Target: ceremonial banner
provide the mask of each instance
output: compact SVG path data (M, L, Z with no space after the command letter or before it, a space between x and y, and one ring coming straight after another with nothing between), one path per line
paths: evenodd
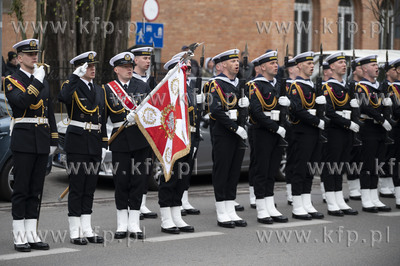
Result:
M152 95L150 99L141 106L137 111L135 119L141 131L151 146L158 159L162 165L166 182L170 179L173 166L176 160L188 154L190 150L190 137L187 100L186 73L186 65L176 71L164 82L158 90Z

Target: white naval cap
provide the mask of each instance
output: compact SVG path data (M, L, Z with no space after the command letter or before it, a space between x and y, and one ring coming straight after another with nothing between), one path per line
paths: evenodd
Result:
M205 67L208 68L208 64L212 59L212 57L207 57L205 60Z
M184 54L188 53L186 52L181 52L177 54L172 57L168 62L164 64L164 68L165 70L169 70L173 68L180 60Z
M330 55L325 59L326 61L329 65L339 60L344 59L345 59L345 55L344 52L338 52Z
M136 48L131 50L131 51L134 55L135 56L150 56L153 50L153 47L139 47L141 48Z
M360 59L362 58L358 58L356 59L351 61L351 63L352 71L354 72L356 67L359 66L360 66Z
M13 49L17 50L17 53L21 52L28 53L33 52L37 52L39 51L38 47L39 45L39 41L36 39L27 39L22 41L21 41L13 45Z
M388 69L386 69L386 71L392 68L396 68L400 66L400 58L393 60L388 63L389 67L388 65Z
M232 49L227 51L226 51L219 54L215 56L214 56L212 60L217 64L217 63L232 59L239 58L240 49Z
M379 56L375 55L369 55L371 56L367 56L359 59L359 65L362 65L370 63L377 62L377 57Z
M72 65L77 66L84 64L85 63L91 64L96 63L98 62L93 59L96 57L97 53L93 51L87 51L89 52L85 52L77 56L70 60L70 64L74 64Z
M293 58L289 60L288 61L288 62L286 66L285 67L287 68L292 67L296 65L296 62L294 58Z
M251 61L251 63L255 66L253 67L259 66L259 57L256 58Z
M124 52L120 53L111 58L109 62L111 66L115 67L119 65L129 64L133 64L134 55L132 53L128 52Z
M314 52L310 51L309 51L302 53L297 55L297 56L294 57L294 59L296 63L296 64L306 61L312 61L314 56Z
M330 64L328 62L324 61L322 65L323 69L323 70L327 70L330 69Z
M269 52L268 52L262 55L257 58L258 60L259 65L260 65L267 62L275 60L277 60L277 51L271 51Z

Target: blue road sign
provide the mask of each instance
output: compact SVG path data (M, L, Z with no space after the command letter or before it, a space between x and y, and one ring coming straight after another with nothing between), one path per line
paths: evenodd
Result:
M136 33L136 45L147 45L152 46L154 41L154 47L157 48L163 48L163 47L164 25L159 23L149 23L137 22Z

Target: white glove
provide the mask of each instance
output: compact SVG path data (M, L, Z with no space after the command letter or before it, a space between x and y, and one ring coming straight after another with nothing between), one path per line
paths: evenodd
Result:
M391 131L392 129L392 127L390 123L389 123L386 119L382 125L386 131Z
M279 97L278 101L279 105L287 107L290 106L290 101L287 96L283 96Z
M321 105L326 104L326 100L325 96L321 96L323 95L316 97L316 101L315 99L316 104L317 104Z
M204 103L205 99L204 94L200 94L196 95L196 102L197 104L201 104Z
M246 130L242 127L240 125L236 131L236 134L240 136L241 138L245 140L245 139L249 138L248 137Z
M283 138L285 138L286 131L285 128L284 128L280 126L279 127L276 133L278 134Z
M322 120L321 119L318 125L318 129L319 128L322 130L324 130L325 124L326 123Z
M130 111L128 115L127 114L126 118L129 124L130 123L132 125L136 124L135 123L135 118L134 120L135 116L136 113L134 111Z
M76 69L73 73L74 74L80 77L80 78L84 76L87 70L88 65L87 62L85 63L81 66L80 66L77 68Z
M52 156L55 152L57 148L57 146L50 146L50 151L49 156Z
M249 99L246 97L242 97L241 99L240 97L238 104L240 108L247 108L249 105Z
M352 121L351 120L350 129L351 130L356 133L358 133L360 128L358 124L357 124Z
M106 155L107 149L103 148L102 149L101 161L103 164Z
M385 106L392 106L393 104L391 98L384 98L382 103L384 107Z
M43 66L37 67L37 64L34 65L34 70L33 75L36 79L42 83L43 83L43 78L44 80L45 74L44 67Z
M359 108L359 104L357 100L358 99L352 99L350 102L350 106L353 108Z

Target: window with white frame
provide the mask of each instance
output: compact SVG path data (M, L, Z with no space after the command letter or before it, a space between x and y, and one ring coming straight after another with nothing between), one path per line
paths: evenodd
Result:
M380 21L381 25L380 29L380 33L379 48L382 49L393 49L394 33L394 16L393 7L390 1L388 0L384 0L381 4L380 15L381 17Z
M338 10L338 50L348 50L353 49L354 45L354 36L353 32L356 32L354 21L354 8L352 0L340 0Z
M294 33L294 53L297 54L307 51L311 50L312 44L312 5L311 0L296 0L294 10L295 10Z

